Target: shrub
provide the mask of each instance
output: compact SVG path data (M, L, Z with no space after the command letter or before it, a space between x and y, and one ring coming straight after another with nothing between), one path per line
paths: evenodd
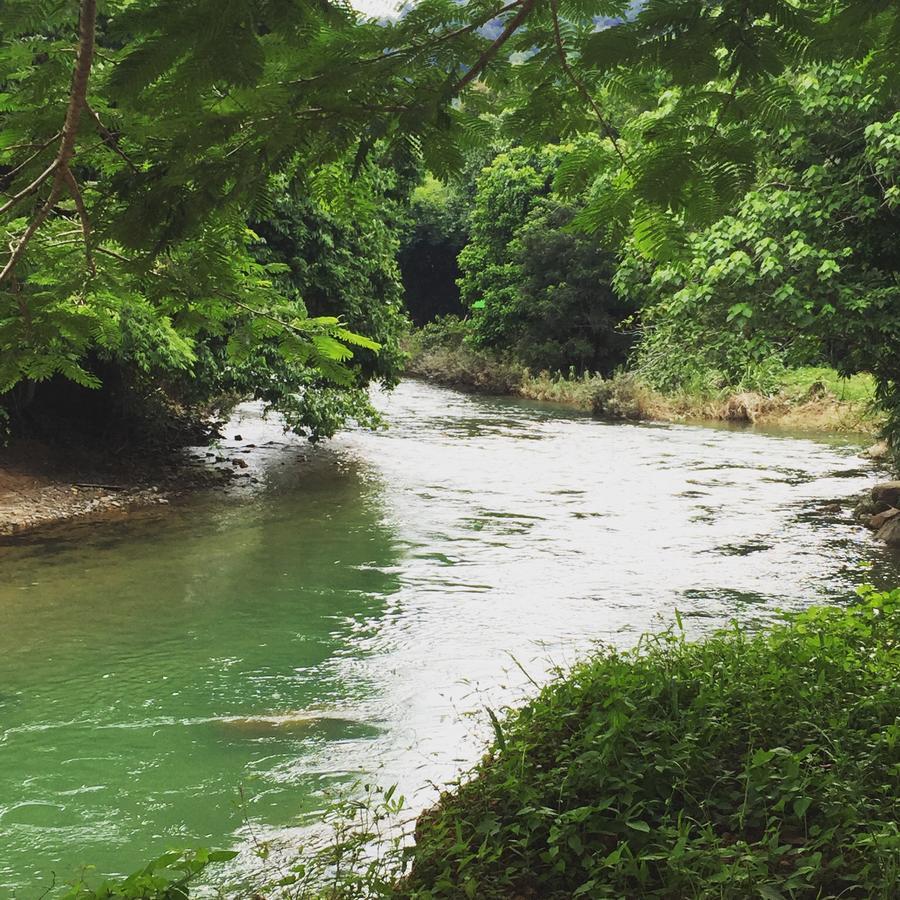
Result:
M400 886L403 897L711 897L748 898L895 897L900 871L900 681L900 591L879 593L867 586L858 605L812 609L754 636L737 627L688 643L679 631L645 639L634 651L602 650L543 690L532 702L496 725L496 743L474 773L420 820L411 876Z

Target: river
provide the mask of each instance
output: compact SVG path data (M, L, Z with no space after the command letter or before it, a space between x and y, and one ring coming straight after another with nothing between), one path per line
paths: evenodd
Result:
M249 463L236 487L118 522L71 528L0 548L0 896L35 897L91 862L101 872L124 873L171 846L246 844L250 830L259 838L288 837L313 820L325 793L370 772L383 784L397 782L415 809L433 797L433 788L476 759L486 731L483 710L515 700L526 681L519 664L537 681L599 640L630 645L642 631L670 625L677 607L691 633L736 619L753 624L813 601L846 601L861 579L900 584L900 563L832 502L860 493L876 476L853 442L717 428L652 424L606 424L544 404L473 396L409 381L379 400L391 427L380 433L352 432L317 448L286 439L252 407L243 407L223 443Z

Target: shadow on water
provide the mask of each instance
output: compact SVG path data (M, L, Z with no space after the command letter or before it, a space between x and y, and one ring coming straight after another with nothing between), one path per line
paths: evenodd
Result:
M69 873L88 861L103 871L121 871L173 845L226 845L247 816L262 827L299 822L322 784L348 775L328 767L297 772L295 763L341 741L371 742L383 729L353 716L358 699L377 696L378 686L361 671L344 670L337 659L355 633L375 627L397 589L395 538L379 504L379 480L324 452L313 483L277 473L257 496L245 503L195 502L168 515L77 528L0 550L0 685L0 890L42 884L50 871ZM240 785L247 799L242 809L237 801Z

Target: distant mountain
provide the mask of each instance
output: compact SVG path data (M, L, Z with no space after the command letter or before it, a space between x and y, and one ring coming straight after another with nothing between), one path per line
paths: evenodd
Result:
M351 0L353 7L366 15L377 19L390 20L400 18L416 5L416 0L361 0ZM600 16L594 18L598 31L617 25L630 18L639 11L645 0L632 0L629 11L624 18ZM485 37L496 38L502 30L502 23L498 20L492 20L479 30ZM461 4L463 0L456 0Z

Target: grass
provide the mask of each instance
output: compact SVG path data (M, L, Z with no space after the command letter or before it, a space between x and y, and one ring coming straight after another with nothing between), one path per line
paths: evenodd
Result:
M818 393L820 388L840 401L864 406L872 402L875 396L875 380L870 373L859 373L847 378L840 375L836 370L825 367L803 367L785 371L780 380L780 392L786 396L802 399Z
M882 595L867 588L862 602L851 609L816 608L754 636L736 628L693 643L676 633L648 639L634 652L605 650L560 677L523 708L498 723L496 742L477 769L418 822L411 874L399 883L392 896L424 900L464 897L491 898L656 897L681 898L895 898L900 877L900 591Z
M812 431L878 433L884 418L874 409L875 381L865 372L845 379L835 370L824 367L809 367L785 370L775 390L768 394L734 389L692 389L663 393L648 386L638 375L625 372L606 379L597 374L532 373L508 354L472 347L465 341L465 321L440 322L410 336L407 348L410 355L409 374L461 389L486 393L515 395L536 400L556 402L606 418L642 419L664 421L731 421Z

